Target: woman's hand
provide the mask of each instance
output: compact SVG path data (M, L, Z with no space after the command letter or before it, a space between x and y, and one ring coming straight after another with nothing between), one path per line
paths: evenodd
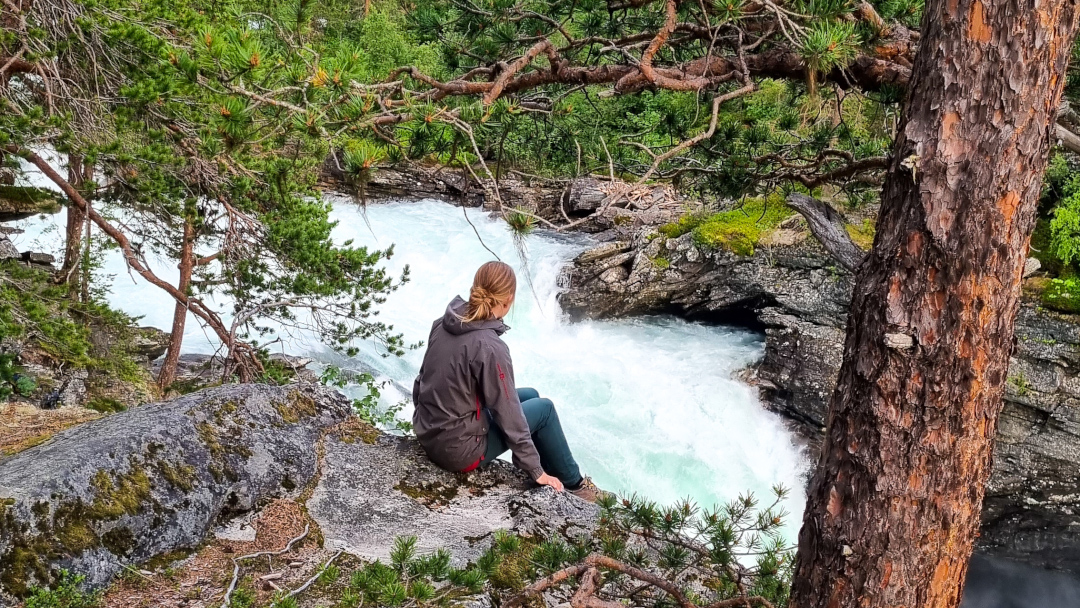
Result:
M564 488L562 483L559 479L544 473L536 481L538 484L543 485L550 486L558 492L562 492Z

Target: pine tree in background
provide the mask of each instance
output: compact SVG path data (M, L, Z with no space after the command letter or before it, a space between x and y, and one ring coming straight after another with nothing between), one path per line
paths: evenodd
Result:
M315 332L331 345L348 351L357 338L378 338L389 353L401 352L402 340L373 318L375 306L399 283L378 267L388 252L335 244L330 237L329 206L316 199L315 180L333 130L358 107L347 98L366 66L351 46L337 43L334 50L314 46L311 3L283 3L271 15L236 2L213 5L151 3L134 6L116 4L38 3L14 13L13 30L24 33L28 48L13 51L19 60L5 63L4 151L36 163L69 196L71 212L62 282L74 278L84 214L121 248L130 267L176 299L172 341L158 381L165 387L173 381L188 311L211 329L227 350L226 376L249 380L261 374L259 338L269 333L268 322ZM181 272L175 285L156 276L145 260L153 253L175 260ZM37 150L46 145L69 155L69 180L47 167ZM229 295L235 305L228 318L204 303L213 294ZM101 167L100 183L87 183L78 167ZM295 91L278 100L250 90ZM53 9L74 17L57 24L46 17ZM348 151L367 149L362 141L342 147Z

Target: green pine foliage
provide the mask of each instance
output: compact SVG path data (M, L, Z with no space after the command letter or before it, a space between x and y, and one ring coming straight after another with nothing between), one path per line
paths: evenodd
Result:
M88 302L73 302L69 297L67 287L56 285L47 273L9 260L0 265L0 339L13 340L37 352L61 368L91 370L95 378L119 380L141 387L148 383L146 373L135 361L131 353L134 337L133 328L135 320L95 299ZM51 389L56 387L39 385L38 381L16 363L14 353L0 353L0 402L13 396L30 397L38 388ZM110 345L106 348L95 346L94 332L109 337ZM124 407L116 403L108 406L109 412Z

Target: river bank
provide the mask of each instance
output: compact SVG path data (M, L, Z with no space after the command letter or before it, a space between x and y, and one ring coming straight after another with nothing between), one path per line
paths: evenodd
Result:
M577 318L611 318L664 311L717 322L753 325L765 330L765 357L747 371L746 380L759 388L765 405L787 417L812 444L820 443L827 405L840 366L852 280L808 234L760 247L750 256L701 249L690 233L671 240L646 227L629 240L608 244L581 255L568 270L568 287L559 300L567 312ZM1028 297L1017 319L1017 343L996 443L994 471L987 491L979 547L984 552L1036 565L1080 572L1080 441L1080 323L1073 317L1049 311Z
M764 357L746 379L757 384L766 403L791 419L811 441L822 415L804 404L819 403L823 411L839 359L850 279L832 264L827 254L797 226L789 230L803 235L792 242L786 237L746 256L701 250L688 238L649 238L653 225L644 218L590 227L605 244L584 253L559 278L557 272L549 276L567 288L561 299L563 308L575 316L619 317L668 312L711 323L738 324L765 332ZM1017 506L1016 487L1045 490L1037 474L1049 463L1040 449L1062 449L1055 434L1062 424L1049 413L1041 424L1018 425L1019 453L1012 459L1015 466L999 494L1011 520L997 519L1000 554L1031 561L1032 554L1049 566L1061 545L1045 546L1056 536L1060 513L1051 509L1057 504ZM1032 365L1011 381L1010 398L1019 414L1006 414L1021 421L1038 414L1038 403L1054 403L1067 392L1069 381L1051 378L1050 385L1038 380L1040 365L1065 363L1067 369L1078 340L1072 338L1070 319L1048 316L1034 306L1028 347ZM1018 554L1006 544L1018 540L1036 546L1029 552L1021 542ZM353 228L362 233L369 229L352 215ZM463 225L460 232L471 241L477 237ZM1049 497L1061 497L1062 486L1055 486ZM731 369L713 369L704 373L730 374ZM434 222L447 231L446 219ZM435 258L430 272L443 265ZM542 249L533 259L547 259ZM1030 519L1044 512L1046 520Z

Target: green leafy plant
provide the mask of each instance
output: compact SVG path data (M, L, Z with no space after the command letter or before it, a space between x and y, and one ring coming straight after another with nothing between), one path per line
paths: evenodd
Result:
M421 602L436 601L440 598L472 594L482 591L486 577L478 569L458 570L449 568L450 554L444 548L430 554L418 554L416 536L397 537L391 549L391 563L387 564L377 560L353 572L349 579L348 601L343 594L341 605L350 605L354 603L387 606L401 606L410 601Z
M1061 261L1067 265L1080 260L1080 177L1074 177L1060 185L1062 197L1053 210L1049 226L1051 235L1051 247Z
M860 42L858 33L854 23L829 19L814 22L803 40L800 52L808 67L811 95L816 93L816 75L825 74L836 68L843 68L857 56Z
M65 570L61 572L55 588L51 589L32 588L26 600L25 608L99 608L101 604L101 592L86 592L81 589L86 577L80 575L74 575Z
M535 217L521 209L515 208L506 213L505 217L508 227L515 236L526 236L532 233L536 229L537 221Z
M1066 279L1052 279L1042 293L1041 298L1043 305L1050 309L1069 314L1080 314L1080 280L1073 278Z
M1022 371L1014 375L1009 377L1008 382L1014 389L1017 395L1022 397L1027 395L1031 388L1029 383L1024 373Z
M399 414L409 404L404 401L385 407L380 404L382 391L390 381L379 381L370 373L349 374L336 366L327 366L320 375L320 381L324 384L340 389L355 386L363 393L361 397L352 400L353 411L363 421L375 427L399 433L412 433L412 425L410 421L400 419Z

